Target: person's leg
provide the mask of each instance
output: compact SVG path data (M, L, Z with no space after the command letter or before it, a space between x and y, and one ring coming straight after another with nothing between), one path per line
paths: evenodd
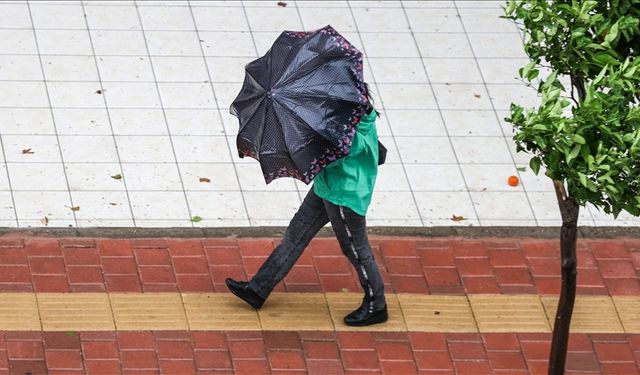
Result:
M366 225L366 218L343 206L337 206L324 200L325 209L342 250L356 269L360 282L365 294L362 306L353 313L359 312L362 319L375 313L384 310L384 319L377 322L386 320L386 302L384 294L384 285L379 268L376 262L368 239Z
M306 196L299 209L291 221L280 244L274 250L260 268L254 277L250 280L249 285L261 298L266 299L278 283L286 276L309 243L322 227L329 222L323 203L323 200L316 195L312 188Z

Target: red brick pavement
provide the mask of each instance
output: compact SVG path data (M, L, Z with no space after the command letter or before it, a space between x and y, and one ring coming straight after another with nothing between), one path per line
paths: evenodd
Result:
M475 334L356 332L209 332L161 331L157 332L7 332L0 334L0 374L44 374L47 368L49 374L229 374L233 373L248 374L286 373L333 374L381 373L386 374L546 374L547 358L550 345L550 334L523 334L509 333ZM567 374L638 374L640 370L640 335L604 334L573 334L568 355Z
M349 374L545 374L551 334L538 333L472 334L355 332L227 332L177 331L135 332L0 332L0 374L180 374ZM0 292L227 292L223 282L229 276L244 279L254 273L270 252L277 239L125 239L6 237L0 239ZM557 294L559 285L559 248L556 240L510 239L469 239L375 238L371 239L388 291L432 294L499 293ZM635 239L579 240L578 292L582 294L640 295L640 240ZM622 334L572 334L567 369L570 374L640 374L640 335ZM359 290L356 277L334 239L318 239L313 241L284 283L278 287L278 291L309 292Z
M0 292L224 292L224 278L229 277L244 279L254 274L277 242L277 239L135 239L48 238L0 238ZM371 238L374 252L381 267L387 290L393 292L444 294L503 293L556 294L560 291L558 240L506 239L489 239L469 240L457 238L438 239L404 238ZM640 295L640 239L618 239L613 240L580 240L578 255L578 294ZM307 292L358 290L357 278L334 239L316 239L276 291Z

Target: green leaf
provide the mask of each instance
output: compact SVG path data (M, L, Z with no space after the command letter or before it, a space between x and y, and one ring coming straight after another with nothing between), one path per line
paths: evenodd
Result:
M536 22L538 22L542 20L544 16L544 12L542 11L540 11L536 17L531 21Z
M580 135L578 134L574 134L572 138L575 143L582 145L586 144L586 140Z
M571 151L566 157L566 161L568 165L569 164L577 157L580 152L581 146L580 144L576 144Z
M608 65L605 65L601 70L600 72L592 82L593 85L597 85L603 78L607 72L608 70Z
M616 40L619 34L619 24L617 21L611 28L608 33L605 37L605 42L609 43L609 44Z
M608 64L614 65L618 65L619 61L613 56L610 53L606 52L599 52L593 55L593 60L599 65L604 67Z
M577 28L571 33L571 37L574 39L576 39L580 37L584 36L584 34L586 30L585 28Z
M633 66L627 70L626 71L623 75L623 77L628 78L632 78L634 75L638 67L638 65L634 65L636 66Z
M202 221L202 218L198 216L193 216L191 220L192 222L196 223Z
M551 87L556 80L558 72L555 70L550 73L550 74L544 82L541 87L542 89L546 89L549 87Z
M520 77L524 79L529 77L529 73L536 65L536 63L535 61L531 61L530 63L519 69L519 73Z
M507 15L511 15L514 11L516 8L516 4L515 0L512 0L508 2L506 7L505 10L505 14Z
M516 167L517 171L522 172L526 172L526 167L517 167L517 169Z
M590 43L583 47L597 50L606 50L606 48L599 44L595 43Z
M582 7L581 7L579 15L581 18L587 15L588 12L598 5L598 1L594 0L587 0L582 3Z
M111 178L118 180L122 179L122 175L120 174L115 174L117 175L112 175Z
M540 158L536 156L537 157L532 157L529 162L529 165L533 172L537 175L539 172L541 165L541 160Z
M586 175L580 172L578 172L579 180L581 184L585 187L587 187L587 179Z

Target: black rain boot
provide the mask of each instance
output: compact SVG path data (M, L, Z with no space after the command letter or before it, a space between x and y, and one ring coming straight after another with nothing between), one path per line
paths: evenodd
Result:
M230 278L225 279L225 283L230 291L235 295L250 305L256 310L261 308L265 301L265 299L260 296L250 287L248 282L236 281Z
M386 322L388 319L388 313L386 305L381 309L373 311L369 309L369 302L365 299L360 307L344 317L344 324L351 326L359 326L359 327Z

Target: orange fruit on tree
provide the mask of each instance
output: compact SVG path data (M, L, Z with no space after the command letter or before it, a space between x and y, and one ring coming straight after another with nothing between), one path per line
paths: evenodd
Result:
M516 187L514 186L518 186L519 182L519 178L517 176L511 175L513 176L509 176L508 181L509 186Z

